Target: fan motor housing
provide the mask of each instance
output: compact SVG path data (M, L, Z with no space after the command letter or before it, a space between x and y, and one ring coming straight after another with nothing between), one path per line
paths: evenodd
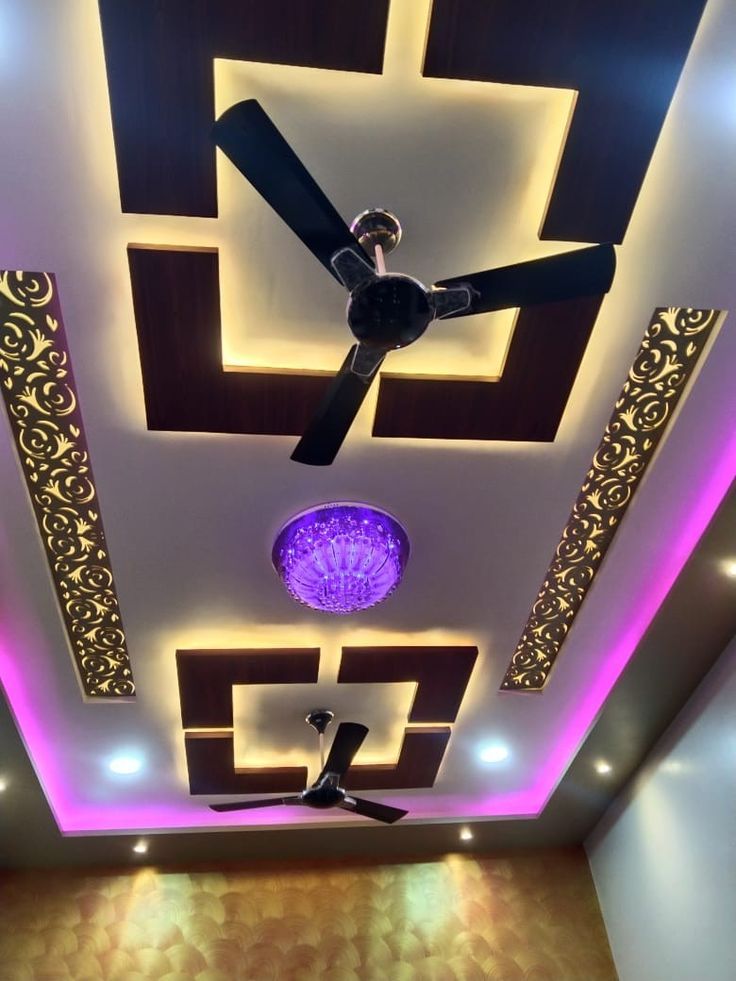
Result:
M364 345L385 350L408 346L420 337L434 317L434 310L426 288L417 280L407 275L390 273L367 280L357 286L351 294L347 310L347 320L353 335Z

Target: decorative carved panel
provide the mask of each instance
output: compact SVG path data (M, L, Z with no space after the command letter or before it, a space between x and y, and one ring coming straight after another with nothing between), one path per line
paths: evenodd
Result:
M84 693L97 699L133 695L135 689L85 433L54 277L46 273L0 271L0 383L19 459L50 568L64 624Z
M676 407L719 318L719 311L679 308L657 309L654 313L569 518L500 688L521 691L540 690L545 684L571 626L653 456L672 419Z

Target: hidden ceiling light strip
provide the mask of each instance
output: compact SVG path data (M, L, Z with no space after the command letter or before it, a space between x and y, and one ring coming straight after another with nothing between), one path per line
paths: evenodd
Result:
M17 451L48 560L67 633L85 695L97 697L133 696L135 689L100 512L54 277L45 273L0 271L0 382Z
M664 435L679 400L720 315L720 311L685 308L656 308L563 532L502 683L501 690L527 691L543 689L575 618L658 445Z

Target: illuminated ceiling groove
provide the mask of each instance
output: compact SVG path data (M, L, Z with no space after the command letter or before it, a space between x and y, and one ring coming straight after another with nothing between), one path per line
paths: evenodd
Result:
M11 429L51 572L77 670L85 695L97 697L133 696L135 689L79 404L53 275L43 273L0 271L0 379Z
M529 691L543 688L577 614L641 480L671 420L677 404L720 315L720 311L685 308L657 308L654 313L573 508L502 683L501 690Z

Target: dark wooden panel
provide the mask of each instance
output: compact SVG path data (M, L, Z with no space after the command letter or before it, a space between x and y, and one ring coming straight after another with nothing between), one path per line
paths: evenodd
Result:
M449 727L417 728L406 729L397 765L358 765L351 767L346 776L345 784L349 792L355 792L378 789L398 790L403 789L430 788L434 785L450 737L451 731Z
M141 361L148 428L154 430L221 432L300 436L304 432L330 381L330 377L295 373L222 371L218 259L216 250L192 250L131 246L128 251L134 306Z
M417 689L408 720L413 723L455 722L478 653L477 648L468 646L432 647L397 647L343 648L338 677L339 683L372 683L417 681Z
M528 308L520 311L501 379L497 382L479 381L420 379L381 376L373 435L384 437L543 441L554 440L603 297L589 297Z
M576 89L579 94L542 233L542 238L585 242L622 241L666 113L706 1L704 0L531 0L434 0L424 68L425 75Z
M307 767L296 767L236 769L234 763L234 743L232 733L214 734L188 733L184 736L190 791L191 795L227 795L297 793L305 788L308 774Z
M217 251L130 246L128 253L149 430L266 434L299 436L304 431L330 380L329 376L255 371L224 372L222 365ZM554 438L602 299L593 297L521 310L500 382L457 381L381 377L374 431L375 436L460 439L550 440Z
M262 650L181 650L176 652L176 657L183 729L210 728L233 728L232 685L317 683L319 663L319 649L266 649Z
M214 120L214 57L243 60L379 73L382 67L388 0L363 0L357 4L341 0L116 0L99 0L122 208L126 212L205 216L217 216L215 155L209 132Z

